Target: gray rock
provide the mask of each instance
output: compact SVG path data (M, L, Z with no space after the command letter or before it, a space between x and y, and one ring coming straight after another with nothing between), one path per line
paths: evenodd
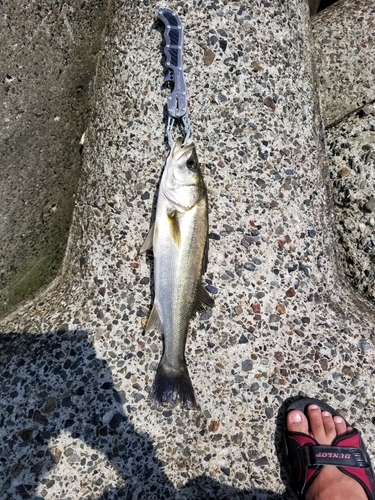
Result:
M371 213L375 211L375 198L370 198L365 204L363 208L364 208L366 212Z
M253 368L253 362L250 360L249 359L242 361L242 362L241 366L243 371L248 372L246 371L251 371Z

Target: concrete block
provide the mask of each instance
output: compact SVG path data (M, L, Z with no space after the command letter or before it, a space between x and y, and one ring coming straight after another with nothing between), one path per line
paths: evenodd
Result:
M312 18L312 28L318 77L319 91L324 124L327 127L338 122L345 116L375 100L375 71L373 62L375 50L375 21L374 14L375 0L340 0Z
M0 211L0 264L0 314L50 281L58 272L66 247L81 163L80 140L87 126L90 100L93 89L96 65L106 16L106 0L62 2L43 0L39 2L12 1L1 6L0 55L1 128Z
M176 405L153 407L147 398L164 345L159 332L143 333L152 301L153 261L137 253L150 227L160 176L169 148L164 136L163 114L169 90L162 88L163 74L161 37L152 24L157 1L111 3L113 11L98 73L95 112L92 117L63 271L53 285L0 322L0 352L4 353L0 371L3 392L0 403L5 418L0 435L6 454L1 481L4 498L40 497L47 498L180 498L189 499L226 498L292 498L283 467L278 460L285 400L302 393L319 397L339 409L349 422L358 421L371 451L375 447L373 380L374 309L347 284L339 266L323 134L314 77L307 1L267 2L258 0L239 6L237 2L184 0L173 3L185 26L185 62L193 137L209 191L209 265L202 281L216 299L211 315L197 314L190 322L186 358L200 407L188 410Z

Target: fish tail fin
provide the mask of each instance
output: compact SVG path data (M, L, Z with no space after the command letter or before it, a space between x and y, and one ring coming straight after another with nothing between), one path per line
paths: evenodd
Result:
M179 400L184 407L195 407L196 403L193 386L188 371L187 366L185 362L177 369L171 367L162 359L157 369L157 370L154 382L151 389L149 397L151 403L156 405Z

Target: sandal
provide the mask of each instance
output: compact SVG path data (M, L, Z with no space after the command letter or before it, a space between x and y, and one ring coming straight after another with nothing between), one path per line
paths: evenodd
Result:
M336 466L340 471L356 480L364 489L369 500L375 500L375 476L365 447L358 430L354 429L350 432L335 439L331 446L321 445L310 435L298 432L288 432L285 421L284 428L284 451L294 492L298 495L300 499L304 499L307 490L324 466ZM320 407L323 411L327 411L333 415L343 417L326 403L312 398L300 398L287 407L286 415L292 410L298 410L307 415L306 410L309 405L314 404ZM352 427L344 420L348 427Z

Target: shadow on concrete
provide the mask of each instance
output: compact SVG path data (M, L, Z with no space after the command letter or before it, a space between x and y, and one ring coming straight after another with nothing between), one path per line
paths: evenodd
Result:
M166 475L153 447L147 436L136 431L129 419L131 409L124 392L115 388L109 367L106 361L97 357L95 349L85 331L67 331L42 334L12 333L0 335L0 376L1 388L0 415L0 496L1 500L41 499L36 492L53 486L46 475L63 459L73 466L75 474L85 476L85 470L90 469L90 476L96 473L98 488L87 498L100 500L120 498L125 499L159 499L178 498L210 500L240 499L253 500L280 500L288 498L269 491L251 488L242 491L219 483L209 477L201 476L189 481L178 492ZM74 440L78 439L106 457L119 476L121 485L108 485L104 491L101 482L99 454L93 453L87 458L77 455L78 446L61 450L52 442L64 431L68 432Z
M319 12L327 8L337 2L339 0L321 0L319 3L319 5L317 11Z

